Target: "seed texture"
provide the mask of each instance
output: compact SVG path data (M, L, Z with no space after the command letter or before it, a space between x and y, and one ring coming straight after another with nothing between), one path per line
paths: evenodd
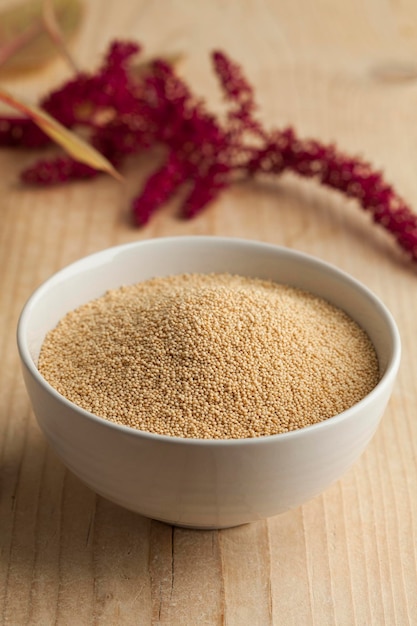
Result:
M228 274L184 274L153 279L113 290L67 314L45 338L38 364L40 372L55 389L72 402L102 418L140 430L177 437L212 439L249 438L283 433L308 426L332 417L358 402L374 388L379 379L378 359L368 336L346 313L311 293L269 281Z

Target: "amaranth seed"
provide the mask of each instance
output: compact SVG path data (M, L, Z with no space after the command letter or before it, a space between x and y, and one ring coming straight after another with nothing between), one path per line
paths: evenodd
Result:
M72 402L102 418L138 429L170 436L211 439L248 438L282 433L311 425L336 415L358 402L374 388L380 378L376 353L367 335L346 313L311 293L263 280L227 274L185 274L154 279L113 290L67 314L47 336L42 347L38 364L40 372L55 389Z

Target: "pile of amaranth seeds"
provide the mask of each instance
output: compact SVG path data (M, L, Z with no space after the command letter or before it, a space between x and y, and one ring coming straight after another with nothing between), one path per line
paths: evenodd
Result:
M349 408L367 395L379 382L378 358L369 337L346 313L311 293L265 280L227 274L184 274L157 278L113 290L67 314L46 337L41 350L38 366L43 377L60 393L75 404L100 417L140 430L177 437L211 439L250 438L288 432L323 421Z

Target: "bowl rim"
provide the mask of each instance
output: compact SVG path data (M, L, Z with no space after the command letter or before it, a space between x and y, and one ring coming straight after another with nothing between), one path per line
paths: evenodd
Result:
M382 300L361 282L336 266L310 254L284 246L250 239L210 235L180 235L178 236L158 237L125 243L105 248L79 258L55 272L35 289L26 301L18 318L16 337L20 359L37 383L57 401L86 419L99 425L130 436L178 445L197 446L230 446L253 445L303 437L308 433L320 431L338 423L349 420L358 410L365 409L380 392L381 388L394 382L401 361L401 341L399 331L393 316ZM173 243L184 245L198 241L204 243L253 248L259 248L297 259L312 265L322 271L332 273L338 280L348 283L363 294L376 308L385 320L393 345L392 353L384 373L376 385L365 397L344 411L321 422L283 433L235 439L220 439L186 438L152 433L116 423L96 415L80 407L63 396L40 374L29 351L26 339L26 331L31 310L50 287L68 277L82 271L85 264L95 259L105 258L131 248L159 245L163 246Z

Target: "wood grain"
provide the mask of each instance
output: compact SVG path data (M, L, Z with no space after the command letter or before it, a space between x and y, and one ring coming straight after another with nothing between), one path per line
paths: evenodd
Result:
M134 230L129 223L128 203L157 163L157 155L146 154L131 160L124 170L126 182L123 186L105 177L86 183L43 190L26 189L17 184L19 170L35 158L29 152L0 151L0 351L1 359L0 394L0 621L6 626L140 625L315 626L404 626L417 624L417 355L417 274L388 237L351 201L308 182L285 176L274 184L244 184L228 191L208 210L192 222L178 221L176 201L169 202L143 231ZM23 385L15 344L15 329L22 306L35 287L61 267L82 256L111 245L156 236L205 233L250 238L293 247L318 256L354 275L382 298L398 321L405 349L400 374L380 429L363 456L341 481L304 506L277 517L235 529L200 532L176 528L135 515L95 495L66 470L46 444L36 424ZM216 47L224 48L244 66L258 93L260 117L270 126L293 124L301 135L333 142L374 162L410 203L417 208L417 6L414 1L373 1L242 0L238 2L173 0L169 3L120 0L88 0L82 28L72 50L86 68L95 67L109 39L131 37L142 41L150 54L181 51L187 56L181 71L215 109L221 102L210 68L209 51ZM69 76L64 62L58 60L39 73L4 84L15 93L35 98ZM0 0L0 10L15 1Z

